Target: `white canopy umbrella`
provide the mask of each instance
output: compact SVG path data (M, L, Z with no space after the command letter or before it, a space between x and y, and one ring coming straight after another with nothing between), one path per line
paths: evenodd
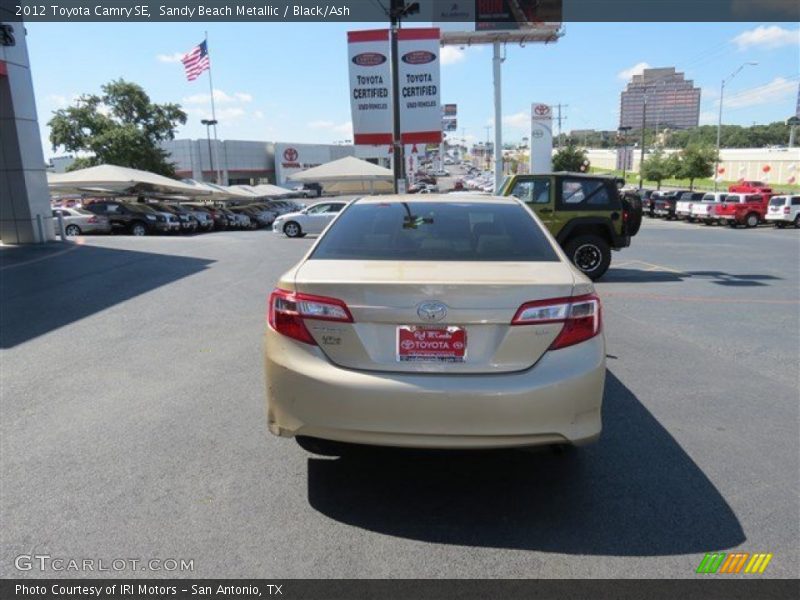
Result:
M261 197L283 197L293 195L297 193L295 190L288 189L270 184L260 184L250 188Z
M196 186L145 171L105 164L69 172L56 174L48 174L48 186L51 191L65 193L94 193L101 192L132 195L153 193L160 194L193 195L203 196L208 195L208 191L200 190Z
M354 157L349 156L288 176L292 181L307 182L329 183L359 181L391 181L394 175L391 170Z

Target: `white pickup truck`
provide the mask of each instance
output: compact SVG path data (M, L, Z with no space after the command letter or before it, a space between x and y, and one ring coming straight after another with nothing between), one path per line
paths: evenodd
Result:
M714 215L716 205L726 200L728 192L715 192L713 193L706 193L702 198L700 202L696 202L692 204L690 215L690 219L704 222L708 226L718 220Z
M701 192L684 192L677 200L675 208L675 216L679 219L685 218L691 221L691 211L694 203L700 201L705 194Z

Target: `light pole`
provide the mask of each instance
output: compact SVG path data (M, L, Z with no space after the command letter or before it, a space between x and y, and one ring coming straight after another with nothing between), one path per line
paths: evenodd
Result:
M639 172L639 190L641 191L643 187L643 164L645 159L646 125L647 99L647 92L645 88L643 96L643 101L641 135L641 140Z
M627 148L627 133L633 128L630 126L620 126L618 130L622 144L623 155L622 159L623 169L623 181L627 180L626 179L627 159L628 155Z
M718 188L718 182L719 158L721 138L721 129L724 91L726 84L729 82L740 72L747 66L756 66L759 64L753 61L749 61L738 67L734 72L721 82L721 87L719 105L719 110L717 134L716 147L716 156L714 174L714 191L716 192Z
M210 169L212 173L215 173L213 161L213 157L211 145L210 128L218 123L218 121L214 119L202 119L201 123L206 126L207 130L207 137L208 149L210 164ZM219 184L219 178L215 176L215 183Z

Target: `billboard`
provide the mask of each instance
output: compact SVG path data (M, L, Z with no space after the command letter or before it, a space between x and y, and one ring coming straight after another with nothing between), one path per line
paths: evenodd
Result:
M354 144L392 144L392 118L391 71L389 33L386 29L348 32L348 56L351 110L354 138Z
M438 28L406 28L398 30L398 60L401 139L404 144L429 143L440 143L442 139L442 108L440 102L440 63L439 59L440 47L440 33Z
M451 0L447 2L434 2L432 20L441 24L443 41L448 44L488 43L498 41L514 42L535 41L552 41L558 38L562 19L562 0Z
M457 118L444 118L442 121L442 128L444 132L453 132L457 131Z
M552 151L553 147L552 130L552 107L542 103L533 103L531 107L530 163L530 174L548 173L552 171Z
M443 117L457 117L457 104L443 104Z

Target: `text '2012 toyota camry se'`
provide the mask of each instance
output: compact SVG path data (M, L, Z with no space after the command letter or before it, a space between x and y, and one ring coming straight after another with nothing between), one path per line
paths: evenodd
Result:
M281 277L269 300L265 345L268 429L276 436L295 437L305 448L341 443L428 448L492 448L589 443L599 437L605 369L605 349L600 302L589 279L574 268L532 211L517 199L452 195L366 197L354 201L339 214L301 261Z

